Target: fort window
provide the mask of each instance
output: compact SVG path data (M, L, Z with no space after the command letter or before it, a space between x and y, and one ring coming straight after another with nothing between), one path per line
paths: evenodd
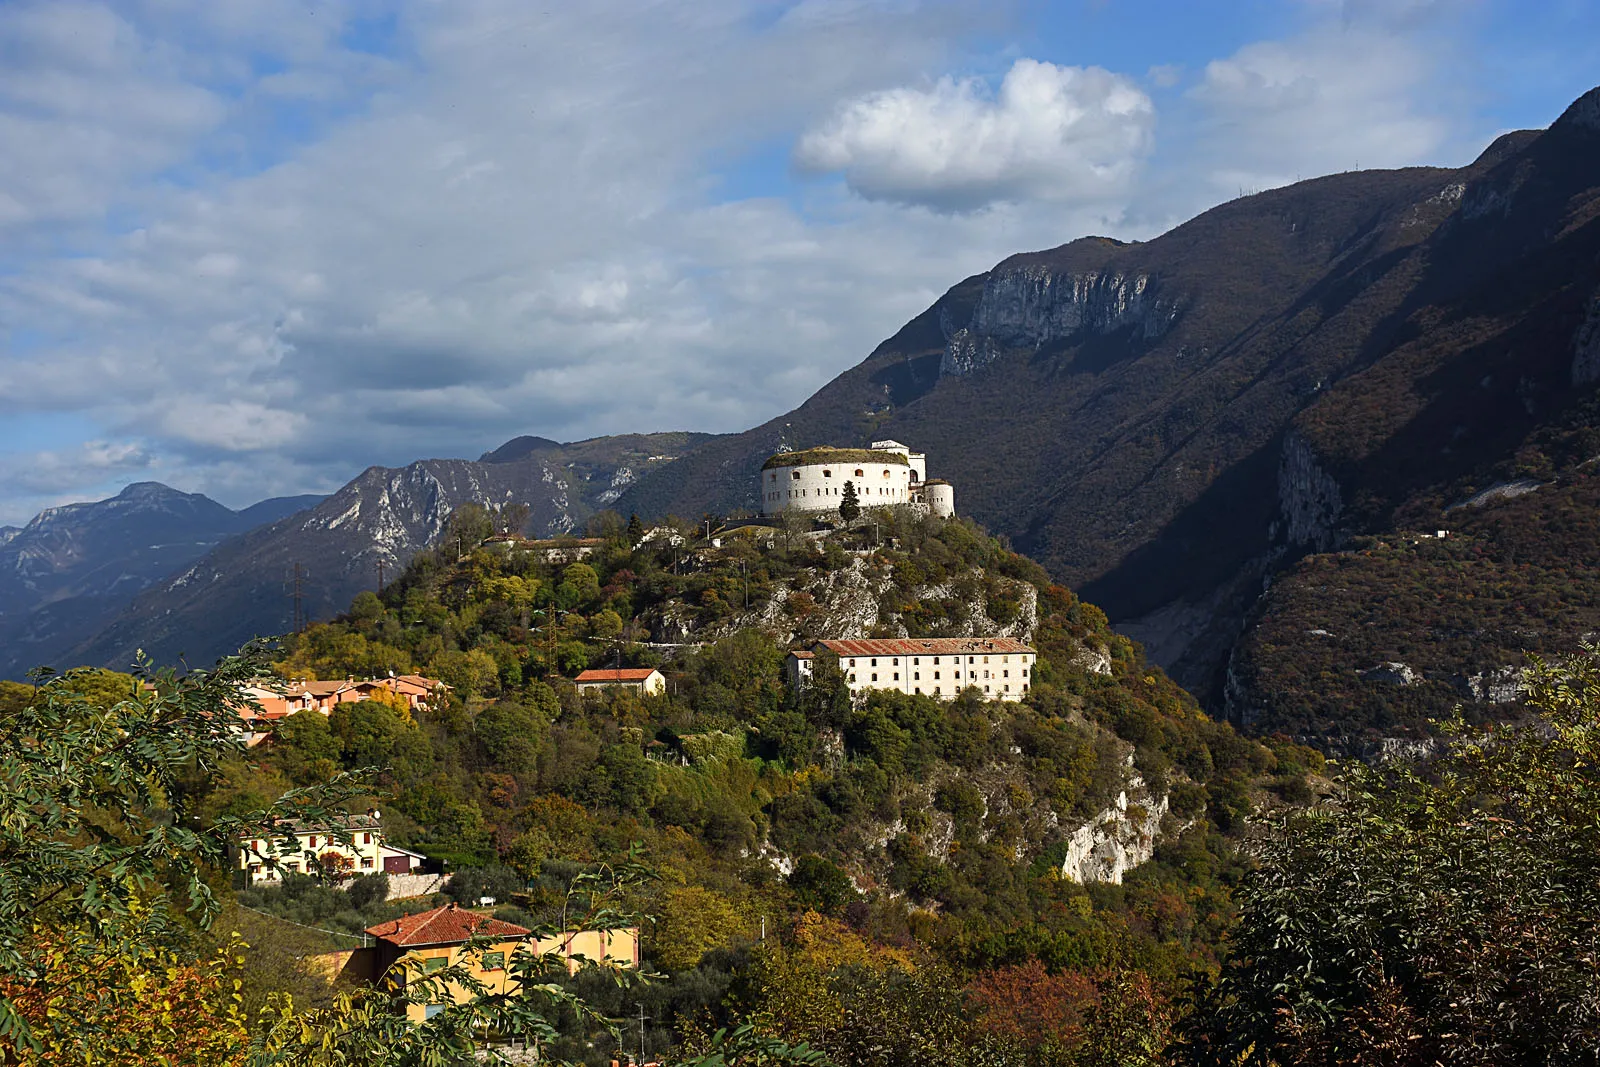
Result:
M824 469L823 474L824 477L831 477L832 475L831 470Z
M920 671L913 672L913 680L920 680Z
M940 678L940 671L935 671L933 675L934 679L937 680Z
M900 675L898 671L893 673L893 680L897 681L900 679Z
M856 477L861 477L865 475L862 469L856 469L854 473Z
M792 478L795 480L800 480L802 476L800 471L796 470L797 471L792 472Z
M1009 670L1007 669L1002 671L1002 677L1009 677Z
M872 666L876 666L876 658L872 658L870 664Z
M878 676L876 673L872 673L871 678L872 681L875 682L878 680Z

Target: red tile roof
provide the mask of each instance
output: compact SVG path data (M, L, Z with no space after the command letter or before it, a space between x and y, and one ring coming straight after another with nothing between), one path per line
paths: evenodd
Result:
M366 932L379 939L401 947L465 943L474 936L486 936L504 939L519 939L531 933L527 928L461 909L452 904L368 927Z
M1036 653L1035 649L1013 638L996 637L986 638L869 639L821 641L819 645L840 656L852 657L871 656L944 655L991 653Z
M797 659L811 659L815 657L815 652L800 650L789 653Z
M622 669L591 669L581 672L575 680L579 683L642 682L657 672L652 668L626 668Z

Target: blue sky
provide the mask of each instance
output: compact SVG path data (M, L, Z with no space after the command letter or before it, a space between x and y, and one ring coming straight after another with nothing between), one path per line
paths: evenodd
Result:
M957 281L1011 253L1095 233L1145 239L1229 196L1345 168L1464 163L1504 129L1546 125L1600 76L1600 4L1474 0L1238 0L1232 3L852 0L541 5L518 0L136 3L0 2L0 440L0 523L24 521L42 506L107 495L131 480L156 479L239 506L268 495L333 489L369 464L478 453L522 432L560 438L657 429L739 430L793 407Z

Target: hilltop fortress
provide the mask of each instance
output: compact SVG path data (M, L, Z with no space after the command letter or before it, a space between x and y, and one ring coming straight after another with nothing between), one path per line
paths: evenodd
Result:
M762 515L774 515L787 510L808 511L836 510L843 498L846 483L853 484L860 507L909 506L946 518L954 515L954 489L947 481L926 479L926 455L894 440L874 441L868 449L823 447L774 454L766 461L760 474L760 494Z

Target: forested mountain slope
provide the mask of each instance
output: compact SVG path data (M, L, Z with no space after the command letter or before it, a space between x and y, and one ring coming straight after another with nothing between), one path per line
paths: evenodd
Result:
M1493 467L1589 393L1600 369L1594 205L1600 180L1599 89L1580 99L1547 131L1506 134L1466 168L1341 173L1226 203L1147 243L1085 239L1045 252L1015 256L963 283L799 408L745 434L721 438L629 490L618 507L645 513L753 506L751 471L773 449L894 437L928 451L930 469L956 483L959 507L1012 541L1109 612L1194 690L1220 699L1222 668L1266 577L1307 550L1330 547L1355 532L1383 530L1405 500Z

